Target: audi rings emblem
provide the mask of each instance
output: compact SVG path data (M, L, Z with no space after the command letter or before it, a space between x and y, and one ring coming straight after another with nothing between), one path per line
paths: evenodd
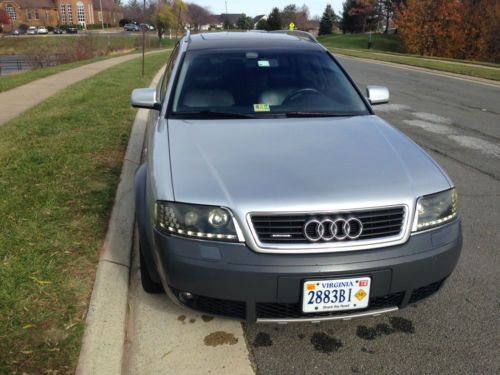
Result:
M360 237L363 231L363 224L358 218L352 217L347 218L338 218L334 220L327 218L322 220L314 219L309 220L304 226L303 231L306 238L312 242L337 240L340 241L348 239L350 240L354 240Z

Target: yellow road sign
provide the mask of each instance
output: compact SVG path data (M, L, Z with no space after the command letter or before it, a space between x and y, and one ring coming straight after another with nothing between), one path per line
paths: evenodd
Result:
M291 22L289 25L289 29L291 30L295 30L295 23Z

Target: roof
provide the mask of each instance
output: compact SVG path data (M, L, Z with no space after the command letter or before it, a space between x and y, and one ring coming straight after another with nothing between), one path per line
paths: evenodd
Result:
M12 0L9 2L16 3L20 7L24 9L37 8L57 8L57 6L55 0L36 0L38 1L32 0ZM5 0L3 2L7 3L10 1ZM0 0L0 4L2 1Z
M256 23L266 16L265 14L261 14L263 15L258 15L253 18L254 23Z
M215 16L221 23L225 21L227 19L231 24L235 24L242 15L242 13L236 13L238 14L232 13L225 13L223 14L222 14Z
M321 45L319 44L294 35L262 32L214 32L212 33L206 33L191 35L190 42L188 50L195 50L225 48L281 48L322 49Z

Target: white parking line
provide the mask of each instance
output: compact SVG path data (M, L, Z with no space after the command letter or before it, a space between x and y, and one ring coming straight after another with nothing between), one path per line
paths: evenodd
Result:
M441 124L450 125L454 122L450 119L442 116L431 113L421 112L413 112L412 115L423 121L428 121Z
M405 110L408 111L412 108L408 105L391 103L389 104L384 104L378 105L373 109L377 112L385 112L383 113L392 112L401 111Z
M430 132L438 134L448 135L453 133L453 129L445 125L430 122L419 120L404 120L403 122L408 125L418 127Z
M481 139L475 137L459 135L449 135L448 138L453 140L462 146L476 150L480 151L486 154L498 157L500 157L500 146L494 143Z

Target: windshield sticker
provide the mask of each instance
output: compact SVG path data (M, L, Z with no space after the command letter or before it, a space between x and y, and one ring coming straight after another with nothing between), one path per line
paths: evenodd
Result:
M258 66L261 67L270 67L270 62L267 60L259 60L258 62Z
M269 104L255 104L253 105L254 109L254 112L270 112L270 108Z

